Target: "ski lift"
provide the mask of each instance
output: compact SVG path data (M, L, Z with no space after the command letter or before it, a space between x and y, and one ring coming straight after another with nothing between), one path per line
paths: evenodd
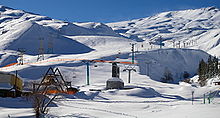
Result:
M99 66L95 64L94 67L98 67Z

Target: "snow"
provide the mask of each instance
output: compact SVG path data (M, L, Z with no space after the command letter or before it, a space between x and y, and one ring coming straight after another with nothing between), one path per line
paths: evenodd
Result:
M137 59L138 62L140 67L140 74L144 74L146 75L149 73L150 78L159 81L161 81L161 77L163 77L165 71L168 70L170 71L173 76L175 84L176 83L180 82L179 81L184 79L183 77L184 71L188 73L192 77L197 74L197 71L199 63L202 59L206 61L207 61L209 54L205 53L205 52L200 50L184 49L173 49L169 48L171 49L164 49L149 51L144 54L136 54L138 58ZM147 67L148 65L149 67L149 68ZM152 67L153 69L153 70L151 69Z
M135 36L137 37L146 41L144 42L151 42L156 40L156 37L161 36L164 44L165 42L165 47L173 47L173 40L177 46L180 40L181 44L181 47L183 47L185 41L187 48L200 49L205 51L213 55L219 56L218 43L219 38L218 33L219 35L220 21L218 20L220 17L220 9L213 7L209 7L207 8L195 9L179 11L173 11L160 13L156 15L150 17L132 20L130 21L126 21L111 23L106 24L111 27L115 31L128 38L132 37L133 40Z
M28 103L25 99L26 98L0 98L0 111L1 109L0 116L3 118L8 118L8 116L13 117L33 117L34 113L33 115L33 111L32 106L29 101Z
M10 85L10 83L0 83L0 89L4 89L8 90L12 88L13 86Z
M113 77L107 80L108 81L116 81L123 82L123 80L120 80L122 79L115 77Z
M59 68L65 80L71 81L73 85L81 90L74 95L65 95L61 96L53 102L58 106L51 107L49 112L45 117L85 117L98 118L109 117L126 117L143 118L147 117L166 118L185 118L189 117L198 118L217 118L220 106L219 96L215 97L211 104L203 104L203 95L212 92L219 91L219 86L215 86L211 83L219 78L210 79L207 86L201 87L197 84L198 80L197 72L198 64L201 59L207 60L209 54L219 56L219 43L220 13L219 9L211 7L192 10L176 11L165 12L151 17L133 20L107 24L90 22L88 23L70 23L57 20L48 17L0 6L0 60L0 71L13 73L17 70L20 77L26 82L30 82L41 79L49 67ZM90 85L86 85L86 66L81 60L99 60L131 62L131 43L136 43L135 48L135 64L129 66L136 68L137 72L131 72L131 83L128 83L128 72L121 71L129 65L122 64L117 64L120 68L120 78L125 84L125 89L115 89L105 90L106 82L111 76L111 63L101 63L99 62L90 64ZM0 98L0 117L7 117L34 117L32 105L26 98ZM25 48L24 61L25 65L15 65L7 67L2 66L17 62L18 58L17 48ZM163 83L159 81L163 75L165 69L169 69L173 73L174 83ZM43 42L43 46L45 50L45 60L37 61L37 56L40 45L39 38L44 38ZM185 70L189 73L193 84L189 84L182 82L182 75ZM165 44L161 50L158 45L151 45L148 43L158 41L159 34ZM47 53L48 42L53 40L53 53ZM178 45L172 48L174 39L176 42L181 41L181 48L177 49ZM193 106L191 99L193 90L195 99ZM183 41L190 43L184 47ZM146 63L149 63L149 71Z

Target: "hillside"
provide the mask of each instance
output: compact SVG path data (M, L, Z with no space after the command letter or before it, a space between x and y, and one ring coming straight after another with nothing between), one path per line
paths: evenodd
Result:
M203 59L206 61L210 54L219 56L220 22L220 10L213 7L191 10L164 12L151 17L133 20L107 24L90 22L88 23L71 23L58 20L36 14L10 8L4 6L0 6L0 71L11 73L17 72L24 82L24 91L32 89L32 83L41 81L49 67L55 68L59 68L65 81L70 81L72 86L77 88L81 91L73 95L68 95L61 92L55 100L48 113L45 117L51 118L52 117L101 118L105 117L112 118L145 118L146 116L158 118L184 118L188 117L199 118L208 118L218 116L219 106L219 86L215 86L211 82L207 86L201 87L195 81L194 84L189 84L182 81L184 72L187 72L192 80L198 80L197 72L199 61ZM32 104L28 97L19 97L17 98L0 98L0 116L3 117L34 117ZM106 81L112 77L112 62L118 62L120 77L124 81L125 89L106 89ZM173 78L172 82L166 83L160 82L165 72L170 72ZM203 98L204 94L208 97L210 93L214 93L215 97L210 104L203 104ZM24 49L23 59L24 65L18 65L20 59L18 49ZM122 71L131 67L137 71L131 71L131 83L128 83L128 71ZM159 35L164 45L161 50L157 44L160 43ZM38 55L42 51L44 55L44 59L38 60ZM135 54L134 60L135 64L131 64L132 58L132 49ZM194 105L192 105L192 93L194 96ZM130 47L134 43L134 50ZM90 62L87 67L85 61ZM55 94L47 95L47 97L51 97ZM173 48L173 42L175 39L175 45ZM88 78L90 83L87 84Z
M196 75L197 75L198 67L199 63L202 59L206 61L208 60L208 58L209 54L205 53L206 52L200 50L184 49L163 49L159 50L155 50L140 54L137 55L137 60L140 66L140 74L147 75L149 75L151 79L159 81L161 81L161 78L164 77L165 72L169 72L171 73L174 80L174 83L177 83L183 80L184 80L184 72L187 72L191 78L192 77Z
M47 51L49 47L50 49L49 43L53 43L55 53L60 54L79 54L88 52L92 51L92 49L74 40L68 38L65 36L86 36L84 35L91 36L89 35L96 36L120 36L111 29L111 28L103 24L99 23L87 23L87 27L81 24L81 26L75 24L57 20L31 13L20 10L17 10L3 6L0 6L0 44L0 50L12 50L16 51L20 48L24 48L27 54L35 55L38 54L38 50L40 47L40 43L41 43L40 39L43 39L43 46L45 50L45 53L50 53ZM61 47L66 47L65 49Z
M0 29L1 33L0 37L1 61L1 67L19 61L17 49L25 49L24 59L24 63L33 63L33 65L38 66L37 62L36 64L40 48L45 53L45 62L56 59L76 59L80 60L87 59L100 59L120 61L131 61L130 46L131 43L136 43L135 47L136 55L136 62L140 63L140 74L150 76L151 79L159 81L163 75L164 71L167 70L171 71L174 79L174 83L177 83L183 79L182 76L184 71L190 74L190 78L197 74L198 63L202 59L207 60L208 52L213 55L218 55L220 22L218 19L220 16L220 10L213 7L197 9L193 10L175 11L161 13L151 17L133 20L107 24L90 22L86 23L72 23L56 20L48 17L35 14L20 10L17 10L3 6L0 6L1 20ZM25 65L20 67L16 67L16 69L21 70L21 76L27 80L35 80L40 78L39 73L43 73L42 68L47 68L50 66L71 66L75 67L75 63L82 63L80 62L74 62L71 64L60 61L62 62L51 63L45 63L44 66L39 66L36 70L30 65ZM156 49L159 47L154 45L152 50L152 42L157 42L153 44L159 44L158 36L161 36L161 39L167 49ZM37 72L34 76L30 74L26 75L27 71L29 73L34 70ZM171 49L172 45L176 48L188 48L190 49ZM202 49L206 52L194 50L192 49ZM147 65L147 60L154 64ZM14 69L7 69L7 71L14 71ZM151 75L146 70L152 71ZM179 44L179 47L176 42L185 44ZM175 41L175 47L172 41ZM193 43L192 45L185 42ZM112 28L108 27L107 25L111 26Z
M132 20L130 21L126 21L111 23L106 24L114 29L114 31L126 37L131 38L135 40L143 40L147 43L152 42L159 42L160 39L165 43L165 47L173 47L173 45L177 45L174 47L179 47L178 44L181 43L181 47L200 49L208 52L211 54L219 56L219 50L216 50L219 44L220 34L219 36L220 30L220 9L213 7L209 7L207 8L195 9L179 11L172 11L160 13L156 15L150 17Z

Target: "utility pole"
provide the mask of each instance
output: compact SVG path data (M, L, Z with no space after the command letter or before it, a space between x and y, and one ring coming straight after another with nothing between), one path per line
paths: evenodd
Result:
M147 66L147 73L145 73L149 76L150 76L149 72L150 74L150 64L153 62L149 61L145 61L145 62Z
M86 77L87 85L90 85L90 80L89 82L90 78L90 71L89 67L90 63L94 63L94 61L90 60L82 60L82 62L86 64L86 71L87 69L86 74L87 76Z
M134 59L135 55L134 46L137 44L135 43L130 43L131 47L132 55L132 64L134 64Z
M56 34L51 32L50 35L50 39L48 41L48 48L47 53L52 54L53 54L53 50L54 52L53 48L53 44L54 38L56 39L57 38L58 39L59 38L59 34L57 32Z
M123 71L128 71L128 83L130 83L131 77L131 71L137 72L135 71L137 70L133 68L135 67L128 66L126 67L125 68Z
M13 87L14 91L14 97L18 96L17 95L17 81L18 77L17 70L15 72L15 82Z
M18 58L19 63L17 64L22 65L24 64L24 57L25 49L23 48L18 48L18 54L19 60Z
M174 45L171 47L175 48L175 39L167 42L170 42Z
M53 39L49 39L48 42L48 48L47 52L50 54L54 53L53 52Z
M175 40L173 40L173 48L175 48Z
M184 49L186 47L186 43L187 42L183 41L183 42L184 47L183 45Z
M159 36L160 45L159 43L160 47L161 50L163 45L161 36Z
M151 49L153 49L153 47L152 42L149 42Z
M192 104L193 106L194 96L194 91L192 91Z
M43 38L39 38L40 44L40 46L38 50L38 56L37 61L42 60L44 60L44 48L43 43L44 39Z

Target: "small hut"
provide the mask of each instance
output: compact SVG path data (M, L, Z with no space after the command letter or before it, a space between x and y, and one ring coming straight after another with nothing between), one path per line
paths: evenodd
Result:
M0 72L0 97L17 97L21 96L23 84L23 82L20 78L13 74L8 73Z

